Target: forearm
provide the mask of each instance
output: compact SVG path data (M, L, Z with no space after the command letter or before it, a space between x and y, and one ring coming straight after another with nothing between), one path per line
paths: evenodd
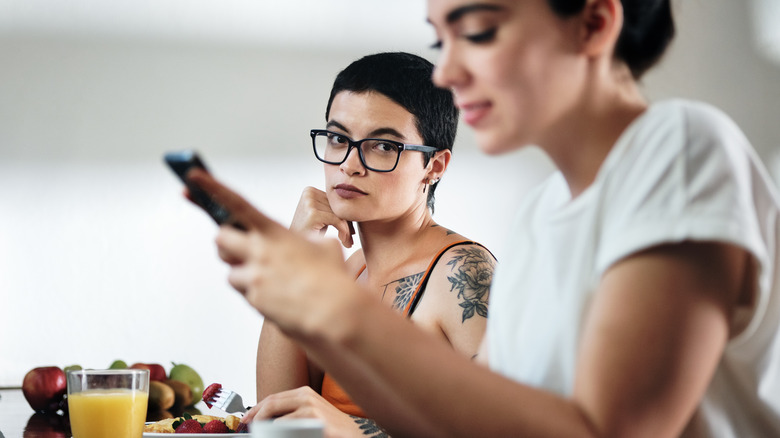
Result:
M256 370L257 400L260 401L268 395L310 384L309 377L308 361L305 352L294 342L282 333L276 325L265 319L258 343Z
M312 358L328 370L366 412L394 436L544 436L567 437L592 436L587 422L574 402L510 381L474 363L387 309L365 300L347 324L343 324L348 315L342 315L342 324L352 329L345 331L323 329L324 339L305 338L301 340Z

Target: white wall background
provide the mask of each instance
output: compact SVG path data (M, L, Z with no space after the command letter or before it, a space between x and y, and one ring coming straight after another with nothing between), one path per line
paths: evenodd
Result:
M200 372L206 383L219 382L242 393L249 404L254 402L254 360L261 319L225 281L227 271L214 252L215 225L181 197L181 185L161 163L161 154L170 149L199 148L217 174L277 220L289 223L301 189L307 185L321 186L321 168L311 155L307 129L321 126L332 79L339 70L358 57L376 51L407 50L436 59L425 47L434 39L424 20L424 1L361 0L264 2L247 0L197 1L0 0L0 386L19 386L25 371L40 365L107 367L115 358L130 362L187 363ZM764 29L777 29L780 22L758 8L759 3L728 0L686 0L677 2L679 36L664 65L646 78L649 97L683 96L707 100L726 110L742 127L771 166L780 145L780 62L771 58L778 45ZM461 128L451 168L439 187L436 217L440 223L487 244L500 257L512 210L526 190L550 172L548 162L534 149L499 158L480 155L466 125ZM765 2L774 10L778 0Z

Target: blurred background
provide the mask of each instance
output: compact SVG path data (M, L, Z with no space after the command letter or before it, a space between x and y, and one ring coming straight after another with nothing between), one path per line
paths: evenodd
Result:
M313 157L307 130L322 127L331 83L337 72L358 57L380 51L405 50L435 60L433 32L426 23L424 0L218 0L0 0L0 386L19 386L29 368L47 365L105 368L114 361L162 363L168 371L172 362L188 364L200 373L206 384L218 382L243 394L246 403L255 403L254 364L262 317L226 284L227 269L218 259L214 248L215 224L181 197L181 184L161 162L164 151L194 148L201 152L213 172L282 224L289 224L301 190L308 184L322 188L322 168ZM644 89L650 99L678 96L704 100L722 108L743 128L775 177L780 169L780 0L674 0L679 34L664 63L645 78ZM461 126L451 166L438 189L435 220L491 247L500 259L512 212L525 192L550 172L550 164L533 147L508 156L488 157L480 154L467 125Z

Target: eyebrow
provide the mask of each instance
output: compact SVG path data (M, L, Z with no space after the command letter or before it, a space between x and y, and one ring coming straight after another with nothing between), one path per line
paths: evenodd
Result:
M373 130L369 133L367 138L374 138L382 136L389 135L405 141L405 136L395 129L390 127L382 127ZM335 127L343 131L348 134L351 132L343 125L337 121L332 120L327 122L326 127L327 128Z
M347 128L337 121L331 120L332 121L328 121L326 125L326 129L328 129L332 127L335 127L349 134L350 132Z
M457 8L449 12L446 16L446 23L451 24L460 20L465 15L471 13L485 11L499 11L503 10L503 7L499 5L486 3L475 3L471 4L468 4Z
M401 140L405 139L405 136L395 129L390 127L383 127L374 130L369 133L369 137L377 137L387 135L393 136Z

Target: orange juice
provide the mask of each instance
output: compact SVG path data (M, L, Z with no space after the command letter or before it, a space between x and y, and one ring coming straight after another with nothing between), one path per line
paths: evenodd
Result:
M147 410L148 396L147 392L127 389L94 389L68 395L68 404L71 428L74 438L142 438L143 431Z

